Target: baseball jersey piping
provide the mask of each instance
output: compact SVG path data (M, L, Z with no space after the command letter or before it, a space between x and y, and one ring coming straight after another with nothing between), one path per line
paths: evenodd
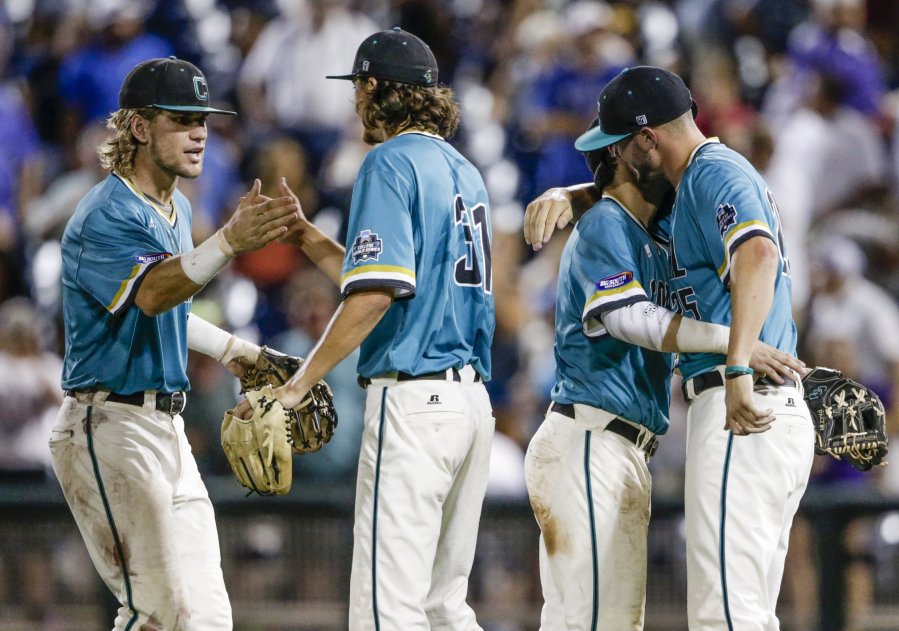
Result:
M379 497L379 489L382 449L383 445L386 411L386 401L388 389L385 385L382 389L382 395L379 424L378 442L373 499L372 534L372 606L374 623L376 631L380 631L379 614L377 600L377 525Z
M590 448L592 435L592 431L586 431L585 436L584 459L585 481L585 489L587 502L591 540L593 580L592 594L593 600L592 610L591 631L596 631L598 622L598 583L599 579L598 574L598 549L595 528L595 520L594 507L592 497L592 489L590 465Z
M733 631L733 625L730 613L727 586L725 546L726 507L727 487L729 468L733 443L734 435L731 431L728 438L725 461L723 467L721 490L720 515L719 548L719 564L722 592L724 613L728 631Z
M129 631L138 620L138 612L134 605L132 591L127 564L120 539L111 510L105 489L99 469L99 462L96 457L93 441L92 424L93 406L88 406L85 426L87 435L88 450L90 457L95 478L97 482L99 494L101 498L108 523L110 527L124 582L128 607L133 613L124 630Z

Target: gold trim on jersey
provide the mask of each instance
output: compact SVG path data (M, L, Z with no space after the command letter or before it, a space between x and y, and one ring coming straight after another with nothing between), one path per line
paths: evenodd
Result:
M174 226L176 222L177 216L175 201L173 196L171 210L171 212L157 202L150 198L137 187L128 177L115 173L114 175L120 179L132 193L145 203L151 207L164 219L168 222L170 226Z
M616 302L636 296L641 296L646 297L646 291L638 280L634 279L629 282L619 287L606 290L599 290L593 293L587 300L584 308L582 314L586 315L598 307L609 303Z
M730 244L739 238L749 233L756 232L761 232L773 238L770 228L766 222L759 220L751 220L734 226L727 234L724 239L725 258L722 264L717 270L720 279L724 279L727 275L729 271L731 258Z

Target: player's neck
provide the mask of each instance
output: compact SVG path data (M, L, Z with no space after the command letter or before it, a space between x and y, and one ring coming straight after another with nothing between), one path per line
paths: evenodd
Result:
M136 160L134 169L129 178L132 183L138 190L152 201L164 207L170 206L173 196L179 178L157 168L149 168Z
M678 187L684 172L689 164L690 158L697 146L706 141L706 138L698 128L693 128L680 137L672 138L662 158L662 168L666 178L674 187Z
M656 206L647 201L639 189L633 183L627 182L622 184L605 187L604 193L612 197L616 200L639 221L644 227L648 227L652 220L656 212Z

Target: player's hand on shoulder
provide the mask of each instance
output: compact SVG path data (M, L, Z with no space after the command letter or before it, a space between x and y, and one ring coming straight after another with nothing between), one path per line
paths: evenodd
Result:
M757 407L753 400L753 390L754 380L752 375L742 375L725 381L726 422L723 429L732 431L735 435L742 436L767 431L770 427L770 423L775 420L772 409L763 410Z
M256 178L250 191L240 199L237 209L223 228L223 234L235 254L260 248L273 240L284 237L292 226L297 222L302 212L295 197L285 196L270 198L261 194L261 182Z
M791 355L762 342L757 341L750 360L749 365L759 377L767 377L776 383L783 384L785 379L796 380L796 376L803 377L808 371L805 362Z
M523 226L525 242L531 246L534 251L539 251L550 239L556 230L561 230L573 221L573 212L570 193L563 186L549 189L527 205Z

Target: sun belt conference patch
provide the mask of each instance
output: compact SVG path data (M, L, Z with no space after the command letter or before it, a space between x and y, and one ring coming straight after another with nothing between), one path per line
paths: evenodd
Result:
M716 218L720 235L723 238L730 227L734 226L737 222L736 218L737 214L736 208L731 204L720 204L716 211Z
M356 237L353 243L351 252L354 264L371 260L376 261L378 260L383 248L383 243L376 232L374 233L369 230L362 230Z
M612 275L600 280L595 283L596 288L601 291L605 291L615 289L623 286L629 283L633 278L633 273L629 271L625 271Z

